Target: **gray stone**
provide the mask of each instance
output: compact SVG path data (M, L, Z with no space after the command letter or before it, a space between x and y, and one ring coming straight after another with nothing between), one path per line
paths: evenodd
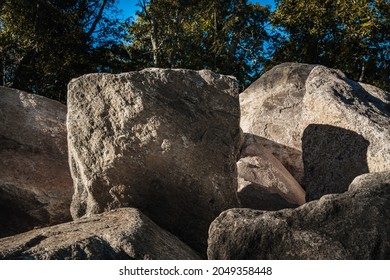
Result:
M240 138L239 118L240 113L236 80L231 77L216 74L209 71L202 71L158 69L147 69L139 72L132 72L118 75L102 74L90 74L71 81L68 87L68 138L71 170L75 188L71 209L73 218L78 218L120 207L135 207L139 209L159 225L173 233L198 251L204 252L207 245L207 232L209 225L217 215L224 210L238 205L236 193L237 185L236 159L239 152Z
M373 184L362 188L356 188L341 194L324 195L321 199L307 203L297 209L287 209L271 212L247 209L232 209L224 212L210 225L208 255L209 259L390 259L390 241L389 237L390 227L390 190L389 185Z
M43 97L4 87L0 87L0 217L0 237L7 236L29 230L33 228L61 223L72 220L69 209L73 192L73 185L69 169L66 136L66 106L58 102Z
M302 186L308 194L307 200L315 199L327 193L331 193L345 191L353 178L360 174L368 172L380 172L389 170L390 162L390 94L372 86L351 81L340 71L317 65L286 63L273 68L261 77L240 95L241 111L241 126L244 132L263 137L288 147L302 151L306 158L304 164L305 178L302 182ZM353 143L360 143L357 147L350 146L348 152L337 154L342 150L338 145L340 141L331 144L334 138L348 141L353 138ZM313 127L322 125L331 127L335 129L325 129L316 136ZM345 178L336 188L332 178L341 178ZM347 162L353 165L357 162L357 166L349 170L345 165ZM329 149L318 148L314 149L317 144ZM322 167L311 169L320 162ZM315 156L309 156L314 151ZM335 132L338 128L339 135ZM354 132L355 136L351 138Z
M238 180L238 191L237 193L241 208L248 208L260 210L266 210L273 211L282 209L287 208L294 208L300 205L288 202L282 195L277 192L274 192L267 187L262 185L251 182L239 177Z
M356 176L369 172L367 161L367 150L370 143L360 135L352 131L333 126L327 125L311 124L305 129L302 140L303 152L303 161L306 173L304 177L303 184L306 188L306 201L316 200L325 194L334 193L340 193L348 190L348 186Z
M306 81L315 65L300 64L294 63L284 63L273 68L264 74L244 91L240 95L241 117L241 127L244 133L249 133L255 135L260 136L278 143L301 151L301 137L300 124L302 117L303 99L306 94Z
M122 208L105 213L50 227L38 229L17 235L0 239L0 259L13 259L64 260L87 260L91 259L98 260L109 260L132 259L142 260L149 259L159 260L177 259L190 260L199 258L190 248L173 235L160 228L138 210L133 208Z
M352 191L354 190L358 190L364 188L366 188L372 186L381 186L386 187L384 186L390 187L390 172L389 171L385 172L369 173L361 175L355 178L354 179L350 185L348 190Z

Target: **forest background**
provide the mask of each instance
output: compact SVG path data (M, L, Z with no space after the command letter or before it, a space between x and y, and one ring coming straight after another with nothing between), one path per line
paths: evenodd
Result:
M205 69L237 77L242 90L270 68L283 62L296 62L320 64L341 70L353 80L373 84L390 92L390 33L390 0L278 0L274 1L222 0L21 0L0 0L0 85L15 88L44 96L66 103L67 84L71 79L87 73L98 72L118 73L139 70L149 67Z

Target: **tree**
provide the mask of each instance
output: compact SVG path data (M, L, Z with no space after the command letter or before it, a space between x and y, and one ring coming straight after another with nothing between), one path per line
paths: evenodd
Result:
M140 8L136 21L132 22L129 27L129 52L133 61L137 64L139 69L152 66L158 67L202 69L210 69L224 74L235 75L243 86L249 83L253 78L261 73L264 59L264 44L268 37L266 27L270 13L269 8L250 3L246 0L216 0L210 1L202 0L198 1L190 0L139 0L138 4Z
M390 19L390 2L386 0L315 0L311 1L295 0L278 0L276 10L271 17L271 22L283 31L279 34L284 37L279 44L269 66L277 64L283 61L292 61L308 63L317 63L342 70L353 79L374 84L383 88L389 90L389 79L390 45L389 41Z
M99 48L100 55L103 49L110 52L117 41L115 37L119 25L110 18L110 14L104 12L113 8L116 0L73 0L69 1L61 0L3 0L0 6L0 63L2 71L1 84L49 97L64 102L66 101L66 91L67 83L73 78L85 73L98 71L98 64L103 62L96 55L95 49ZM100 65L101 69L105 68Z

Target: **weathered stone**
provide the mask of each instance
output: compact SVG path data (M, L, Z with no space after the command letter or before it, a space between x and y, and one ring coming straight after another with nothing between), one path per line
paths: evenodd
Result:
M384 186L390 187L390 172L388 171L386 172L369 173L361 175L355 178L350 185L348 190L352 191L354 190L358 190L364 188L366 188L372 186L381 186L386 187Z
M390 93L381 90L372 86L364 85L357 83L346 78L344 74L332 69L321 66L314 69L308 78L306 89L308 94L305 95L304 104L305 105L304 112L315 112L308 115L301 127L305 128L310 124L327 124L353 131L365 138L370 144L367 151L367 162L370 172L377 172L389 170L390 156L390 114L389 105Z
M71 208L72 216L78 218L120 207L137 207L159 225L173 233L197 250L205 252L207 244L207 232L209 225L217 215L226 209L237 206L236 189L237 185L236 159L239 152L240 139L239 119L240 115L236 79L206 71L155 69L147 69L139 72L132 72L118 75L102 74L86 75L70 81L68 95L68 138L71 169L75 190Z
M133 208L122 208L105 213L67 223L34 230L17 235L0 239L0 259L38 259L43 260L52 259L106 259L116 260L123 259L198 259L200 258L186 245L173 235L160 228L138 210Z
M238 196L242 207L245 207L262 210L277 210L288 207L294 207L305 203L305 192L281 163L265 148L261 144L255 143L244 148L241 154L243 157L237 163L237 167L239 179L239 183Z
M244 179L240 177L238 179L238 198L240 203L240 207L244 208L248 208L260 210L266 210L273 211L282 209L287 208L294 208L298 206L298 204L294 204L289 202L281 195L277 192L273 192L268 188L263 186Z
M374 185L353 189L344 193L325 195L321 199L307 203L297 209L286 209L274 212L270 212L247 209L232 209L224 212L210 225L208 255L209 259L390 259L390 241L389 237L390 227L390 185Z
M302 140L303 152L303 160L306 172L304 178L303 183L306 187L306 197L307 201L318 199L325 194L334 193L340 193L348 190L348 186L356 176L369 172L367 162L367 149L370 143L360 135L352 131L333 126L327 125L311 124L305 129Z
M256 146L259 145L271 152L274 157L284 166L300 185L303 182L304 172L302 157L302 151L289 147L285 146L263 137L257 136L252 134L244 133L244 138L242 147L242 151L246 152L247 155L254 156L260 154L260 151L253 150L255 151L250 154L246 151L246 147L251 147L251 149L255 149Z
M35 227L45 226L70 221L71 217L69 209L73 190L73 185L69 169L66 138L66 106L58 102L43 97L4 87L0 87L0 217L0 237L6 236L29 230Z
M294 63L284 63L273 68L264 74L243 92L240 94L241 116L241 127L244 133L249 133L269 139L283 145L299 150L301 150L301 136L300 125L303 105L302 101L306 93L306 81L315 65L300 64Z
M323 138L319 143L328 147L336 147L336 150L317 150L315 159L318 164L322 159L333 169L319 168L315 170L322 173L316 173L310 168L317 163L309 163L310 157L306 157L305 164L305 179L302 185L309 195L308 199L315 199L327 193L339 192L347 189L352 179L363 172L377 172L389 170L390 162L390 94L372 86L359 83L347 79L345 75L339 71L316 65L296 64L287 63L278 66L266 73L245 91L240 95L241 109L241 126L244 132L264 137L281 144L295 149L302 150L304 154L309 155L315 145L315 140L307 138L304 132L311 125L328 125L338 129L342 135L336 137L340 139L351 139L343 136L348 132L352 132L368 141L366 160L366 169L359 165L357 169L348 170L339 164L345 164L346 160L340 160L339 149L335 144L329 145L335 135L334 130L326 129L321 134ZM350 155L349 162L356 162L363 163L361 152L350 147L350 151L340 156ZM333 178L343 177L346 179L335 189L329 185ZM318 178L325 176L325 180L314 182L310 178ZM315 195L310 195L313 186ZM323 134L327 131L331 131L328 135ZM304 143L300 140L305 136ZM306 145L311 141L311 146Z

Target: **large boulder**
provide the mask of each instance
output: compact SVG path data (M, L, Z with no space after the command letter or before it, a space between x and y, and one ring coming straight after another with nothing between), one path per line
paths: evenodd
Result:
M353 178L358 175L367 172L377 172L389 170L390 162L390 94L372 86L359 83L349 80L342 72L322 66L291 63L285 63L273 68L262 76L240 95L241 109L241 126L244 132L263 137L294 149L301 150L306 157L304 161L304 167L305 177L302 181L302 186L306 189L308 201L318 198L327 193L346 191ZM348 152L338 153L344 149L339 148L340 141L351 141L359 144L356 146L350 145ZM346 177L334 190L332 184L335 178ZM353 163L354 168L349 169L344 166L346 162ZM311 168L320 162L321 167ZM320 180L311 180L321 176Z
M339 194L324 195L321 199L307 203L297 209L286 209L274 212L269 212L247 209L232 209L224 212L210 225L208 255L209 259L390 259L390 240L389 236L390 228L390 193L389 174L387 173L387 180L383 179L384 174L370 175L370 180L354 179L361 182L352 184L349 191Z
M68 139L71 170L75 188L71 209L73 218L78 218L120 207L137 207L159 225L173 233L199 251L205 252L207 244L207 232L209 225L223 210L237 206L237 183L236 160L239 149L240 131L239 124L240 112L236 79L207 71L156 69L148 69L138 72L132 72L118 75L104 74L90 74L71 81L68 88Z
M303 100L306 94L306 80L315 66L313 65L290 63L284 63L273 68L264 74L244 91L240 95L241 117L241 127L244 133L249 133L269 139L285 146L294 148L301 151L301 140L302 134L300 130L300 124L302 117Z
M138 210L133 208L122 208L106 213L96 215L92 217L79 220L46 228L38 229L17 235L0 239L0 259L37 259L41 260L66 259L99 259L104 260L135 259L139 260L150 259L184 259L188 260L200 258L190 248L173 235L160 228Z
M66 106L60 103L41 96L30 94L10 88L0 87L0 219L0 237L11 235L39 227L70 221L71 217L69 209L73 192L73 184L69 169L66 136Z

